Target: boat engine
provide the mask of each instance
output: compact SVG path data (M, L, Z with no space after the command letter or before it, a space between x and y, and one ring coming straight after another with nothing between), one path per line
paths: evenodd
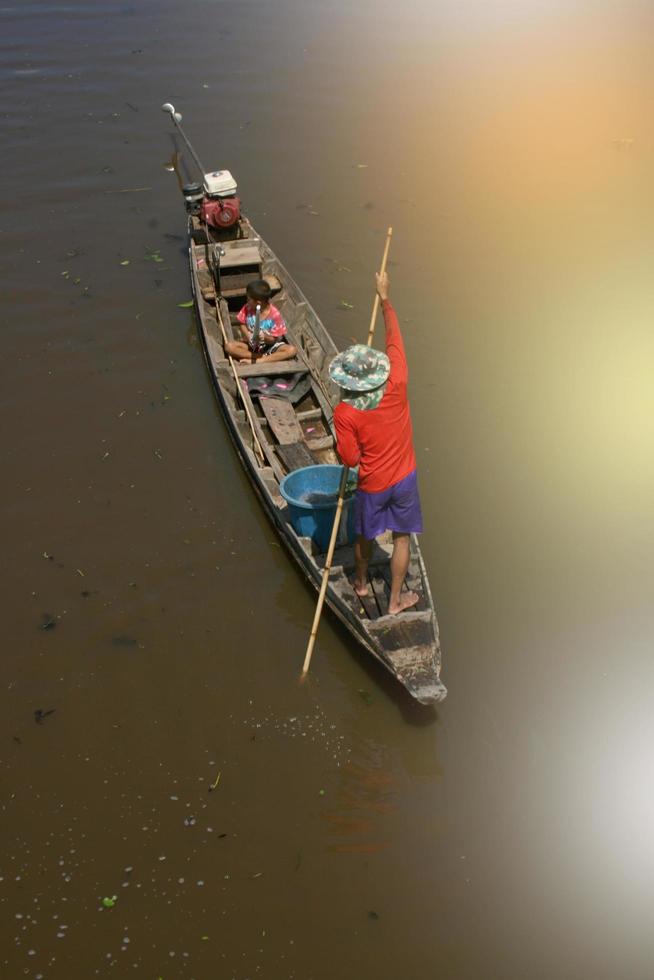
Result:
M238 198L234 197L228 198L220 198L216 200L204 200L200 214L204 221L211 226L217 229L221 229L230 228L238 222L240 215L240 203Z
M229 171L223 170L204 174L204 185L197 183L186 184L183 188L183 193L188 213L200 217L203 222L215 229L229 229L237 223L240 217L240 201L236 193L237 185Z
M201 207L204 197L204 191L203 186L199 183L193 182L183 186L182 191L186 205L186 210L189 215L200 215Z

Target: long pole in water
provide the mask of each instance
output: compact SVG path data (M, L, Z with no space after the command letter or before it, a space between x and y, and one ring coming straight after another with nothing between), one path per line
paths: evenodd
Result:
M166 112L170 115L173 122L179 131L191 154L203 178L206 172L194 149L181 126L182 114L176 111L173 105L169 103L165 103L162 107L162 111Z
M367 341L367 346L371 346L374 333L379 304L379 296L376 291L374 301L372 314ZM389 227L387 233L380 274L381 274L385 271L392 235L392 227Z
M315 612L310 637L306 651L300 679L302 681L306 678L309 668L325 598L343 507L346 484L349 470L344 464L342 471L335 516L328 548L318 600ZM389 227L380 270L380 276L385 272L392 233L392 228ZM372 338L379 302L378 294L376 292L369 335L368 347Z

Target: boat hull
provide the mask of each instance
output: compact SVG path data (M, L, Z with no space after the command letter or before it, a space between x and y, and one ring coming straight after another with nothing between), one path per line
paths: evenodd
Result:
M244 239L238 244L197 242L197 223L190 219L189 266L200 337L210 378L233 444L252 485L277 534L307 580L319 591L326 556L315 553L315 546L295 532L279 488L288 460L254 398L249 397L247 374L272 371L274 366L237 366L224 355L223 343L234 329L235 313L246 278L266 278L279 289L275 298L289 326L290 339L298 348L300 363L276 362L276 373L283 374L286 370L303 371L310 379L309 411L297 412L298 419L311 414L326 435L316 441L305 434L302 449L312 446L315 462L335 462L332 411L339 395L329 378L326 367L337 350L319 318L281 262L245 219L243 225ZM441 656L437 620L425 568L417 538L411 537L412 585L419 586L422 609L391 617L387 613L387 582L381 578L390 554L390 540L377 542L379 578L370 579L377 606L358 600L348 582L353 566L352 548L340 548L335 554L325 599L329 608L360 646L397 679L421 705L442 702L447 692L440 679ZM227 267L216 275L215 264L222 260ZM212 278L208 284L206 270L214 262ZM257 255L257 269L250 260Z

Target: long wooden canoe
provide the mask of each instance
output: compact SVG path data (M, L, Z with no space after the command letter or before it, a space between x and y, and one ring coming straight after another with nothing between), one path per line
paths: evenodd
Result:
M253 486L285 546L313 586L319 590L326 554L320 553L310 538L298 535L290 522L288 506L280 493L280 483L289 472L309 465L337 463L332 415L339 396L327 369L337 350L316 313L275 254L243 215L231 235L209 232L196 215L189 216L189 263L200 334L210 375L233 442ZM352 546L339 546L334 555L326 597L327 605L358 642L422 704L439 703L447 694L439 676L441 660L437 620L426 571L416 536L412 536L410 562L405 587L420 594L419 606L395 616L388 615L391 539L390 533L375 540L369 571L369 596L360 600L350 584L355 569ZM296 359L267 363L264 357L253 364L232 362L224 355L223 338L240 339L235 315L245 301L246 284L254 278L265 278L273 289L273 300L287 323L289 341L299 349ZM302 381L306 392L296 404L252 391L262 380Z

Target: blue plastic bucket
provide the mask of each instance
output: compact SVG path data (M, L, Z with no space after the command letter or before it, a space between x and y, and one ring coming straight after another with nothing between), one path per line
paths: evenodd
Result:
M290 523L298 535L311 538L321 552L327 552L335 515L342 469L340 465L321 464L296 470L288 474L280 483L280 492L288 505ZM351 498L345 497L337 541L337 545L345 545L354 541L354 511Z

